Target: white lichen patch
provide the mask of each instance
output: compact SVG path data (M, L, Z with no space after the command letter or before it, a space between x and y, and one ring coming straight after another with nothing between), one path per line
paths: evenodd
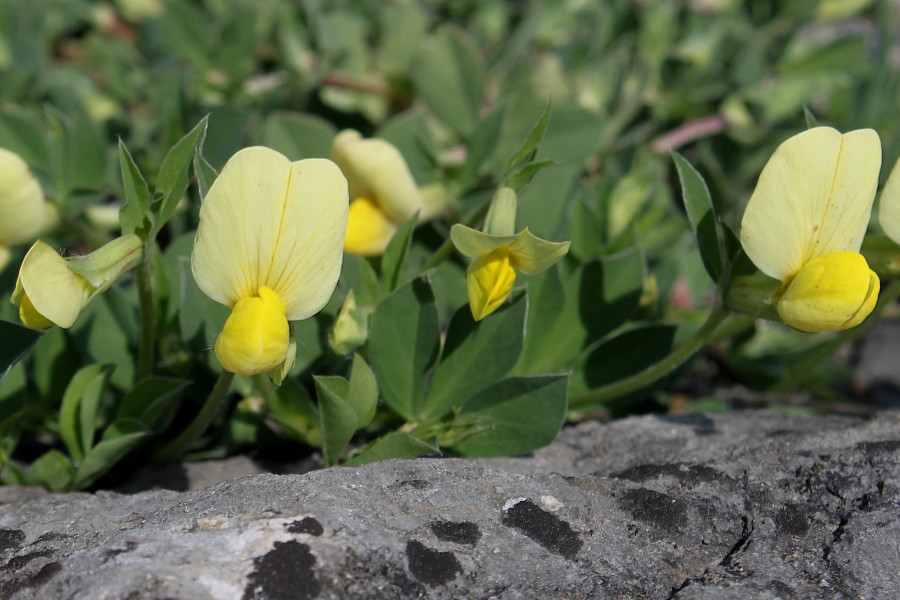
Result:
M525 497L520 497L518 498L514 498L507 500L503 507L503 511L507 511L515 506L520 503L529 500Z
M540 503L542 507L546 510L551 512L555 512L564 507L564 504L554 497L549 495L542 495L540 498Z

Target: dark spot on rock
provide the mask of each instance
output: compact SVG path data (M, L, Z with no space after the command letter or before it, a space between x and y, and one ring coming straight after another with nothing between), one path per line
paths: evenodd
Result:
M253 560L254 570L250 575L244 591L243 600L306 600L316 598L322 589L313 569L316 559L309 550L309 546L293 541L287 542L276 542L272 551Z
M431 484L429 481L420 479L411 479L409 480L404 480L397 483L397 487L411 487L415 489L424 489L429 488Z
M678 531L686 525L688 520L687 511L687 505L682 501L669 495L644 488L640 488L627 491L619 502L620 506L638 520L652 524L670 532Z
M305 517L304 519L287 524L285 529L290 533L302 533L317 536L321 536L325 530L318 520L312 517Z
M796 595L794 590L786 584L778 580L772 580L765 586L765 590L774 592L778 597L785 598L794 598Z
M34 559L51 556L55 553L49 549L29 553L11 558L7 563L0 568L5 571L15 571L22 568L30 563Z
M430 527L435 536L442 540L462 544L475 545L480 538L480 531L476 523L466 522L436 521L431 523Z
M802 536L809 530L809 521L807 513L801 506L794 503L788 503L776 513L774 519L776 527L779 532L793 536Z
M51 562L46 564L39 570L35 573L26 573L24 577L16 576L11 580L0 582L0 598L11 598L16 593L28 588L41 587L56 575L62 568L61 564L57 562Z
M698 482L711 482L728 481L732 479L720 471L706 465L689 465L680 463L672 464L648 464L634 466L613 474L609 477L629 480L638 483L651 479L667 476L681 481Z
M866 454L874 456L892 454L900 450L900 440L888 440L886 441L869 441L857 443L855 447Z
M0 553L10 550L15 550L21 547L25 539L25 534L21 530L7 529L0 529Z
M571 559L579 552L583 544L577 533L573 531L570 525L552 513L542 509L529 500L523 500L506 510L502 519L502 525L518 529L526 535L550 551Z
M430 586L447 584L463 571L453 552L444 552L431 549L415 540L408 540L406 548L406 552L410 571L417 580Z
M108 550L104 552L103 557L104 562L118 555L129 552L133 550L137 547L137 543L129 540L125 544L125 548L113 548Z
M71 535L55 532L48 532L41 535L35 542L35 544L40 543L44 543L51 542L68 539L74 536Z

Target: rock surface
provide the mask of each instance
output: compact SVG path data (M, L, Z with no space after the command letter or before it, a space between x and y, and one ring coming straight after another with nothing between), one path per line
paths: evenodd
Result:
M6 488L0 494L0 598L236 600L344 598L524 598L758 599L900 598L900 412L886 412L868 420L847 417L803 418L772 412L743 412L683 417L641 416L608 424L586 423L564 430L554 444L530 457L476 460L422 459L316 471L301 475L252 474L194 491L153 490L130 494L109 492L61 494Z

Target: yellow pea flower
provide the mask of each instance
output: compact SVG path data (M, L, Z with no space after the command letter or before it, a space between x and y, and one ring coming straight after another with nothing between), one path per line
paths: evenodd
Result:
M39 183L33 175L24 161L16 154L8 150L0 148L0 271L7 264L11 255L9 247L32 241L56 222L56 209L46 201Z
M741 242L747 255L763 273L782 282L774 298L779 316L788 325L805 332L836 331L851 328L862 322L874 308L880 285L877 275L871 270L859 251L869 220L881 164L881 146L877 133L869 128L842 134L832 128L817 127L794 136L779 146L764 168L744 214L741 227Z
M58 254L54 248L38 239L23 259L11 301L19 307L19 316L24 325L33 329L46 329L53 325L67 329L74 323L81 311L91 300L104 291L119 277L139 263L143 255L143 243L137 235L127 235L112 241L88 255L64 258Z
M428 218L442 207L444 199L442 194L432 186L421 190L417 187L404 159L397 148L385 140L374 138L365 139L355 130L346 130L338 134L333 142L331 158L340 168L348 179L350 199L349 220L344 247L346 252L366 256L374 256L382 254L398 228L418 212L420 221Z
M201 290L214 300L233 309L213 347L217 357L227 371L247 375L269 372L278 383L294 361L295 346L290 338L288 322L307 318L318 312L331 297L340 273L348 214L347 181L333 162L323 159L310 159L293 162L274 150L262 147L251 147L238 152L227 162L201 205L200 220L192 254L192 272Z
M464 255L474 259L469 265L466 276L467 292L470 307L474 320L479 321L498 309L509 296L515 282L517 271L530 275L539 273L554 264L568 252L570 242L549 242L535 236L526 228L513 235L517 199L514 191L509 188L501 188L494 197L485 224L485 232L481 232L457 223L451 229L451 238L456 248Z

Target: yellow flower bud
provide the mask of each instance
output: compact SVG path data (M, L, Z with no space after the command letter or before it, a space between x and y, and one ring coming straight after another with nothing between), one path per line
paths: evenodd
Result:
M382 254L398 228L378 207L373 201L367 198L357 198L350 202L347 231L344 244L345 252L366 256L376 256Z
M257 296L243 298L236 303L221 332L216 341L214 350L217 357L227 371L243 375L253 375L270 371L281 365L287 358L290 334L285 303L273 290L265 286L260 288Z
M511 263L509 251L504 246L486 255L478 258L469 265L466 278L469 302L474 319L478 322L492 313L509 297L516 278L516 272Z
M856 252L840 251L825 254L807 262L790 282L777 304L777 311L785 323L799 330L807 332L836 331L852 328L861 323L872 311L877 300L880 284L878 277L868 266L864 257Z

